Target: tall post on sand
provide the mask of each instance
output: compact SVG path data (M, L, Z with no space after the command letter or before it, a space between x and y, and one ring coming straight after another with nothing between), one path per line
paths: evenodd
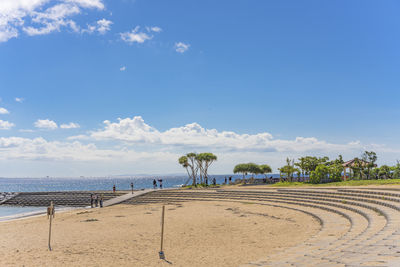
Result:
M162 209L161 226L161 244L160 248L159 257L161 259L165 259L165 256L163 250L163 243L164 227L164 222L165 210L165 206L163 205Z
M53 219L55 214L54 209L53 201L51 201L50 205L47 210L47 216L49 220L49 230L48 247L49 251L52 251L51 244L51 235L52 219Z

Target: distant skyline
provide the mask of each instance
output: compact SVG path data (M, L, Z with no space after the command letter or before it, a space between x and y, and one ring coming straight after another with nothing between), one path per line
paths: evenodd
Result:
M1 0L0 5L0 177L39 177L50 176L67 177L139 174L186 173L176 160L180 155L190 152L213 152L219 159L210 169L211 174L231 174L235 164L243 162L269 163L275 171L285 164L286 157L296 158L307 155L337 157L340 153L345 160L360 156L364 150L376 150L379 164L394 165L400 158L400 104L400 45L399 1L277 1L239 1L85 0Z

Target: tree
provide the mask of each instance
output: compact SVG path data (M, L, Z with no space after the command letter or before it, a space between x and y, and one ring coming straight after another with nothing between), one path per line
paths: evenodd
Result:
M307 175L309 175L311 172L316 170L317 166L322 164L325 165L326 165L329 160L329 158L327 157L318 158L313 156L308 156L304 157L304 169Z
M390 167L386 165L382 165L379 169L379 174L378 174L380 178L389 179L391 179L392 178L391 167Z
M295 166L299 167L299 168L301 171L301 173L304 181L304 175L307 169L306 161L307 161L306 157L302 157L298 159L300 161L296 163L295 162ZM299 174L298 176L300 176Z
M196 154L195 159L199 173L199 183L202 184L203 182L204 168L203 163L204 158L201 156L197 155Z
M314 184L316 184L321 183L321 182L329 177L329 170L328 166L324 165L325 164L321 164L317 166L315 170L311 172L310 178L310 182Z
M400 177L400 161L397 161L396 165L393 167L392 168L393 173L392 174L392 178L397 179L399 179Z
M298 169L294 167L294 160L287 158L286 161L287 164L284 166L278 169L280 171L280 175L287 178L291 183L293 180L293 174L298 171Z
M208 169L211 165L211 164L217 160L217 156L212 153L201 153L196 156L196 160L201 164L199 164L200 170L206 183L208 183ZM202 164L203 162L204 164L204 165Z
M192 185L196 186L197 182L204 183L203 178L206 180L208 179L208 170L212 163L217 160L217 156L212 153L203 153L197 154L192 152L185 155L179 158L178 162L186 169L189 176L193 181ZM201 179L197 181L199 177Z
M265 178L267 178L267 174L272 172L272 171L271 167L267 164L262 164L264 165L259 165L260 171L261 169L261 174L264 174L265 176Z
M234 168L233 172L236 174L237 173L242 173L243 175L243 179L244 181L246 174L247 176L248 170L249 172L248 164L244 163L240 163L242 164L237 164Z
M336 165L342 165L344 162L342 156L343 155L339 155L337 159L330 161L326 163L327 166Z
M197 167L196 168L194 158L196 154L194 153L189 153L185 156L181 156L178 160L179 164L181 164L186 170L188 174L188 176L193 180L192 185L196 186ZM189 171L190 168L190 173Z
M336 182L340 182L342 179L342 173L344 169L342 165L343 164L333 164L328 167L329 171L329 177L331 181Z
M365 151L362 155L362 159L364 167L364 171L367 177L367 179L370 179L371 170L375 167L375 163L377 160L377 156L375 152L371 151Z
M259 165L258 165L254 163L248 163L247 165L246 163L248 170L248 172L253 174L253 179L255 175L263 173L262 172L262 171Z
M350 167L353 172L353 174L352 178L361 179L363 178L364 170L366 164L361 160L359 158L355 158L354 161L354 162L351 167Z
M190 180L192 178L189 172L189 167L188 160L186 156L181 156L178 160L179 164L181 164L186 170L188 174ZM186 185L189 180L184 184Z
M196 185L196 181L197 175L199 168L198 164L197 166L196 163L196 158L197 154L193 152L191 153L186 154L186 156L188 159L188 163L191 170L193 181L193 185Z

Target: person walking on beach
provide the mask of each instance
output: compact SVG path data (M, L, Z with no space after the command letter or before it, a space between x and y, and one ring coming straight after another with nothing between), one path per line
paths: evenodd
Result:
M230 176L229 179L229 184L231 184L232 180L232 176Z
M224 184L227 184L227 177L225 177L224 182Z
M159 182L159 186L161 190L162 188L162 181L164 180L160 179L158 180Z
M98 207L98 197L96 193L94 196L95 203L95 207Z
M104 195L102 194L101 193L100 200L100 208L104 207L103 206Z
M132 193L133 195L133 190L134 186L133 182L131 182L131 187Z
M116 189L116 187L114 183L113 188L113 192L115 195Z
M94 200L93 195L91 192L90 197L91 208L93 208L93 204Z
M157 187L157 183L155 179L153 179L153 189L156 189Z
M213 181L213 185L216 186L216 178L214 176Z

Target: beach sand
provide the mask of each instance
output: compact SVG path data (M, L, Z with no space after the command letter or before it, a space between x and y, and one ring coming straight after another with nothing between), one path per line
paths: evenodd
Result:
M77 210L57 214L53 223L52 245L53 251L47 250L48 226L47 215L0 223L0 266L200 266L236 266L260 259L275 252L301 243L320 229L319 223L313 218L298 211L243 202L187 202L180 204L166 206L164 253L167 261L160 260L158 254L160 243L160 226L161 204L139 205L119 205L101 209Z

